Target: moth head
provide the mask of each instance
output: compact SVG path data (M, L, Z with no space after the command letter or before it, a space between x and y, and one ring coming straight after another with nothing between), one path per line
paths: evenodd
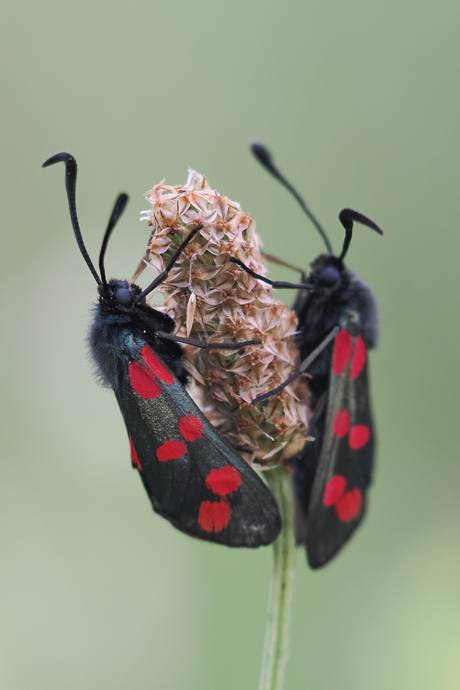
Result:
M312 272L308 279L316 288L322 291L329 292L343 285L346 278L346 270L342 261L330 253L318 257L312 264Z
M112 306L121 307L129 309L138 302L138 297L142 291L140 287L125 280L120 280L112 279L106 284L102 284L98 286L98 292L101 300L105 300L106 302L110 302Z

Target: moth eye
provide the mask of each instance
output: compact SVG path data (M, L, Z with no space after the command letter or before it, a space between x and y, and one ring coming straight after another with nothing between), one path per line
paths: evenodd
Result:
M115 292L115 299L119 304L123 306L128 307L132 306L133 302L133 296L128 288L118 288Z
M332 286L340 281L340 275L339 271L335 268L330 265L321 271L318 277L320 283L326 286Z

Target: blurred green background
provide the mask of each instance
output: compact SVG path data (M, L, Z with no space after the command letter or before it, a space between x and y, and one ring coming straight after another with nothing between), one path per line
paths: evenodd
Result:
M165 177L169 185L184 182L189 165L208 176L211 186L237 200L254 216L267 251L305 267L324 247L290 196L249 157L248 144L255 137L267 142L286 175L300 188L339 249L343 234L336 216L343 206L352 206L374 217L386 230L383 239L358 225L347 264L374 287L381 309L381 342L371 361L373 397L379 437L378 462L368 517L351 544L323 571L309 571L302 551L298 552L291 653L285 690L460 689L460 501L458 400L459 280L458 180L459 162L459 4L453 0L321 1L146 2L4 2L1 17L2 91L2 246L2 457L0 491L0 688L10 690L126 690L228 690L257 688L263 639L272 551L233 551L189 539L153 514L138 477L130 468L126 435L114 397L93 383L83 337L96 287L78 252L68 221L63 166L40 170L42 160L60 150L72 151L79 163L79 216L90 253L96 257L113 200L120 190L130 192L132 200L109 249L107 264L112 275L129 278L142 253L148 231L137 219L146 205L141 194ZM274 267L273 277L294 279L288 271Z

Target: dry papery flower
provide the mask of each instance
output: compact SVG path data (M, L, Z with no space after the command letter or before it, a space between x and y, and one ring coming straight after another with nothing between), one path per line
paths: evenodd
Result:
M186 185L168 186L161 182L145 196L152 208L144 212L145 218L153 229L149 248L149 265L158 272L163 271L172 254L198 223L204 225L181 254L167 279L159 286L164 302L159 308L175 320L179 334L192 338L209 341L244 341L262 338L262 344L248 346L239 350L186 348L187 367L194 381L189 391L210 420L233 445L250 451L249 460L261 467L269 467L296 453L303 445L307 436L307 390L305 377L301 377L281 392L254 406L251 402L255 397L276 387L292 373L298 364L298 352L292 337L297 327L296 315L286 306L272 297L272 287L254 278L230 261L228 257L236 257L258 273L265 274L266 270L254 221L234 202L210 188L205 177L190 169Z

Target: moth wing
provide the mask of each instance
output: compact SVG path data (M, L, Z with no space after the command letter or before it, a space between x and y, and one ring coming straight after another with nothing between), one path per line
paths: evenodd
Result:
M170 521L175 527L192 536L230 546L255 547L272 543L280 532L281 520L277 504L269 489L255 471L228 446L204 416L180 383L148 346L144 345L138 358L129 363L125 378L116 394L130 438L132 462L139 472L155 511Z
M374 435L370 403L366 356L366 350L362 337L352 338L352 348L348 362L341 373L337 373L331 368L324 436L310 498L306 529L306 544L309 563L314 568L320 567L330 560L350 537L364 516L367 488L371 481L374 451Z

